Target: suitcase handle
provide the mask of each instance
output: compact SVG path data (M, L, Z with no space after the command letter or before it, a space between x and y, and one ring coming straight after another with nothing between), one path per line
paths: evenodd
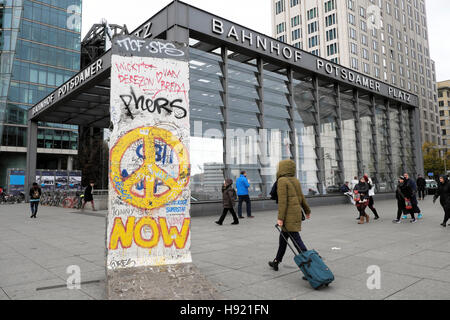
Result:
M289 247L295 255L297 254L290 244L289 245L288 239L285 238L281 229L277 223L275 226L275 227L280 233L281 235L284 239ZM303 252L299 246L298 248L298 245L291 236L289 232L287 232L288 236L292 241L294 245L300 254L304 253Z

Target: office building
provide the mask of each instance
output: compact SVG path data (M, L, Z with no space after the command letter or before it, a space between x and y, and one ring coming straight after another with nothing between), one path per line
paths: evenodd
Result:
M27 112L29 108L53 91L80 69L81 0L0 0L0 79L1 83L0 98L0 185L7 185L6 174L8 168L25 168L27 148ZM38 123L37 141L38 149L37 164L39 169L74 169L74 158L77 154L78 132L76 126L64 124L54 124L46 122Z
M443 148L447 149L450 144L450 80L438 82L438 100L440 121L441 131L442 129Z
M422 140L442 145L437 98L437 92L434 62L430 58L425 0L272 0L272 24L273 36L284 42L387 83L419 96Z

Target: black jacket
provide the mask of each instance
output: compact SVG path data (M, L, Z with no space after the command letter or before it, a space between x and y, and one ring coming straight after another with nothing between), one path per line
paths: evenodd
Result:
M360 193L362 197L364 197L368 196L368 193L371 188L371 185L369 183L363 182L365 183L359 182L354 188L354 190L358 191L359 195Z
M444 178L444 183L439 183L438 188L434 197L434 201L435 200L439 197L440 197L440 203L444 209L450 209L450 183L447 178Z
M93 201L92 188L92 186L90 185L85 189L84 196L84 200L87 201Z
M411 186L406 183L402 183L402 184L399 183L396 190L396 196L397 200L402 201L404 201L406 197L407 198L411 200L413 193Z
M416 183L418 188L425 188L426 184L426 182L424 178L422 177L421 177L417 179Z

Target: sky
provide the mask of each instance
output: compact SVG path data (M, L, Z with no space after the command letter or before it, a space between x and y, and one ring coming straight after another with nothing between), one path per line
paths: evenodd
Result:
M129 31L133 30L172 1L170 0L83 0L82 38L87 33L92 25L100 22L102 18L106 18L109 23L114 24L127 25ZM271 0L183 0L187 3L249 28L271 36ZM431 59L436 62L437 81L450 80L450 42L448 38L448 32L447 21L450 15L450 2L446 0L426 0Z

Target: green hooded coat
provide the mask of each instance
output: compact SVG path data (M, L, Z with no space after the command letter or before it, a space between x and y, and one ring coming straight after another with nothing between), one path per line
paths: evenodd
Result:
M283 221L283 231L292 232L297 232L301 231L302 217L302 207L306 214L310 214L311 212L310 208L307 203L303 194L300 183L296 177L296 165L294 161L290 160L284 160L279 163L277 175L278 213L278 219Z

